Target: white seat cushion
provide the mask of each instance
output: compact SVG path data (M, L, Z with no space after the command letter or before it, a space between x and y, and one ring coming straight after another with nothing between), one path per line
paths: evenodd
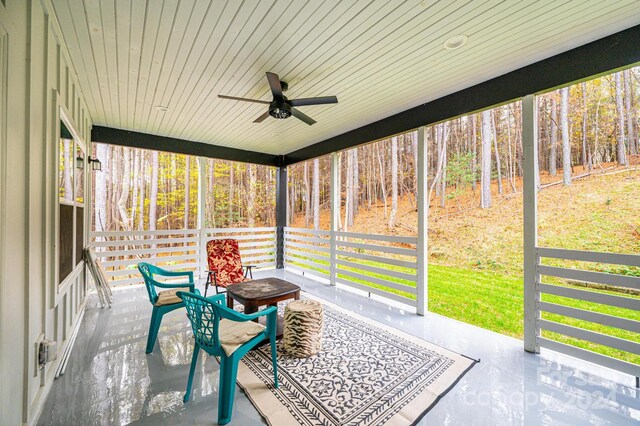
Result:
M190 292L190 287L181 287L162 291L158 292L158 297L155 303L155 306L162 306L174 304L183 302L176 294L179 291Z
M218 333L221 345L227 356L231 356L241 345L247 342L262 332L265 328L264 326L252 321L239 322L226 319L221 319L219 325Z

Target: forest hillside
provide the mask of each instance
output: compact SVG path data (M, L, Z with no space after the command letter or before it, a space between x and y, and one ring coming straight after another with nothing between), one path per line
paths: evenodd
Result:
M545 172L541 174L541 189L539 193L539 245L551 247L623 253L640 253L640 186L640 156L630 156L630 167L620 167L613 163L604 163L600 169L574 181L571 186L561 186L561 177L552 176ZM428 236L429 260L430 264L499 272L522 277L523 247L522 237L523 221L522 179L518 178L516 185L517 192L499 195L497 180L492 180L492 195L494 202L492 209L482 209L479 205L479 191L470 188L456 194L443 208L432 198L430 209ZM348 231L358 233L391 234L383 214L384 204L380 202L370 208L362 207ZM413 192L399 197L396 225L392 233L398 235L417 235L417 212ZM330 209L322 209L320 213L320 229L329 229ZM289 226L305 228L304 215L300 213ZM574 176L586 174L580 165L573 169ZM561 168L558 175L562 176Z

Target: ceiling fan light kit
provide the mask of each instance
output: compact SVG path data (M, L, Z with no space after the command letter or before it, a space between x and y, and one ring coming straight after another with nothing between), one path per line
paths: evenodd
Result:
M286 119L292 115L292 107L288 103L284 102L273 101L270 105L269 110L269 115L277 119Z
M280 80L277 74L267 72L266 74L273 97L271 102L260 100L236 97L225 95L218 95L219 98L233 100L265 104L269 105L268 110L256 119L253 123L260 123L270 116L277 119L285 119L293 116L309 125L313 125L317 122L294 107L314 105L332 104L338 102L337 97L332 96L298 99L289 100L283 93L288 87L287 83Z

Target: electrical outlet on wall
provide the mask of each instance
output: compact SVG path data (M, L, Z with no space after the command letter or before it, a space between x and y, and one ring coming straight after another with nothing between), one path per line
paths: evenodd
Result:
M39 362L40 345L44 340L44 334L41 333L37 338L35 342L34 363L34 368L33 377L37 377L41 369Z
M38 365L39 369L43 369L46 364L56 359L57 359L57 342L51 340L43 339L38 346L38 357L37 355Z

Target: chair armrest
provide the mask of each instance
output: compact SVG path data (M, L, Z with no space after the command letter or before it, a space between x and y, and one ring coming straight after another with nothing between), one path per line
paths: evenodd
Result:
M272 306L268 308L251 314L242 314L246 319L247 320L253 320L258 318L262 316L266 316L272 314L277 314L277 307L273 306Z
M262 316L265 316L270 314L277 315L277 307L270 307L261 311L250 314L246 314L227 308L224 312L223 317L234 321L241 322L249 321L254 320ZM224 294L220 295L221 296L225 296Z
M163 271L161 275L157 273L154 275L169 276L175 277L178 276L185 276L189 277L189 281L192 282L194 281L193 275L193 271L182 271L184 272L178 271Z
M225 299L226 299L226 295L224 294L219 294L217 295L206 297L207 300L223 305L224 305Z
M193 281L185 283L164 283L158 282L154 280L153 285L157 287L170 289L175 288L188 287L190 288L190 292L194 292L195 286L194 282Z

